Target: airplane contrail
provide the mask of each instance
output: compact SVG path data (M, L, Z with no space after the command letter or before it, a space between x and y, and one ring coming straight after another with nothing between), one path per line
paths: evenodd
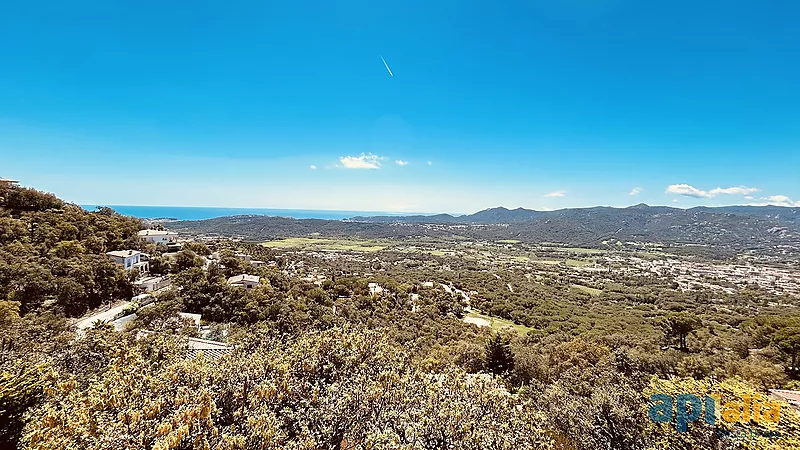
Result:
M393 77L393 74L391 70L385 60L382 56L380 56L389 74Z

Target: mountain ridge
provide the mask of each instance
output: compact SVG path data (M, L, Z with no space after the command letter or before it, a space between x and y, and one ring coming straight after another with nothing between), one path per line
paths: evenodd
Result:
M549 216L561 216L579 212L620 211L637 211L657 213L666 213L699 212L731 214L775 219L779 221L800 224L800 207L771 206L773 205L757 206L735 205L731 206L711 207L700 206L686 209L666 206L650 206L643 202L635 205L624 207L599 206L578 208L566 208L554 210L538 210L522 208L511 209L501 206L484 209L471 214L459 215L444 214L428 215L386 216L353 216L349 221L377 223L463 223L484 224L517 223Z
M512 239L524 242L557 242L583 246L599 246L611 241L665 243L684 245L698 244L710 247L737 250L768 249L777 253L800 250L800 208L776 207L735 207L679 209L662 206L635 205L627 208L598 207L540 211L522 209L490 208L470 215L400 216L356 217L346 220L299 219L262 216L236 216L197 221L172 222L164 225L173 230L190 233L210 233L256 240L307 236L317 234L329 236L375 238L408 238L424 236L446 239L462 239L491 240Z

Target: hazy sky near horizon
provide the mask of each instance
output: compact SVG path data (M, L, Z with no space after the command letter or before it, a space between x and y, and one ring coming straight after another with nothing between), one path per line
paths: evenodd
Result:
M175 205L431 212L470 212L496 206L542 209L600 205L625 206L642 202L675 206L746 204L800 205L800 3L788 1L733 1L533 0L498 3L483 1L228 1L120 2L46 0L0 3L0 174L81 204Z

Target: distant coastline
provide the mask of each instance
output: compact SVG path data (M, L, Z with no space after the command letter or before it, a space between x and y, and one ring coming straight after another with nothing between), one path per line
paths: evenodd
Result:
M121 214L145 219L162 220L202 220L228 216L245 215L258 215L287 217L299 219L314 219L343 220L358 216L397 216L421 213L407 213L364 211L318 210L288 209L253 208L198 207L170 206L120 205L79 205L90 212L94 210L99 206L106 206Z

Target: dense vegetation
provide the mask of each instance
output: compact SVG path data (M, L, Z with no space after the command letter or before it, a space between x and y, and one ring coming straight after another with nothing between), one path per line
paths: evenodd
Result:
M0 215L0 448L277 449L525 449L799 448L800 416L784 404L779 425L722 422L718 429L701 421L690 423L688 433L677 433L674 423L656 423L648 418L648 395L713 394L724 400L760 395L770 388L797 386L800 351L800 316L787 300L756 289L736 294L676 291L667 280L616 273L588 282L555 270L531 276L500 268L491 272L474 263L454 261L428 254L387 253L378 260L350 251L340 260L224 240L211 244L187 243L177 255L137 240L141 222L104 210L89 212L29 188L3 190ZM155 305L140 309L126 332L114 332L105 323L78 334L68 318L133 294L131 278L106 258L105 251L134 247L151 253L151 272L171 275L175 288L160 295ZM176 318L176 312L200 313L211 329L210 339L224 339L236 349L218 359L203 355L187 359L184 336L197 335L197 329ZM516 327L500 331L476 327L460 320L474 310L509 321ZM251 291L226 284L227 277L243 273L262 276L262 283ZM780 436L738 440L719 436L723 431L778 431ZM235 255L240 250L272 265L256 268ZM379 283L384 292L370 296L369 282ZM137 339L137 331L144 328L158 333ZM324 282L314 284L314 273L327 273ZM206 260L216 250L219 260Z
M129 297L132 291L130 283L121 269L105 256L104 252L127 248L136 248L138 241L136 233L142 225L139 220L121 216L107 208L88 213L78 206L64 203L55 196L24 188L0 188L0 298L19 302L22 315L37 310L47 303L69 316L74 316L118 298Z

